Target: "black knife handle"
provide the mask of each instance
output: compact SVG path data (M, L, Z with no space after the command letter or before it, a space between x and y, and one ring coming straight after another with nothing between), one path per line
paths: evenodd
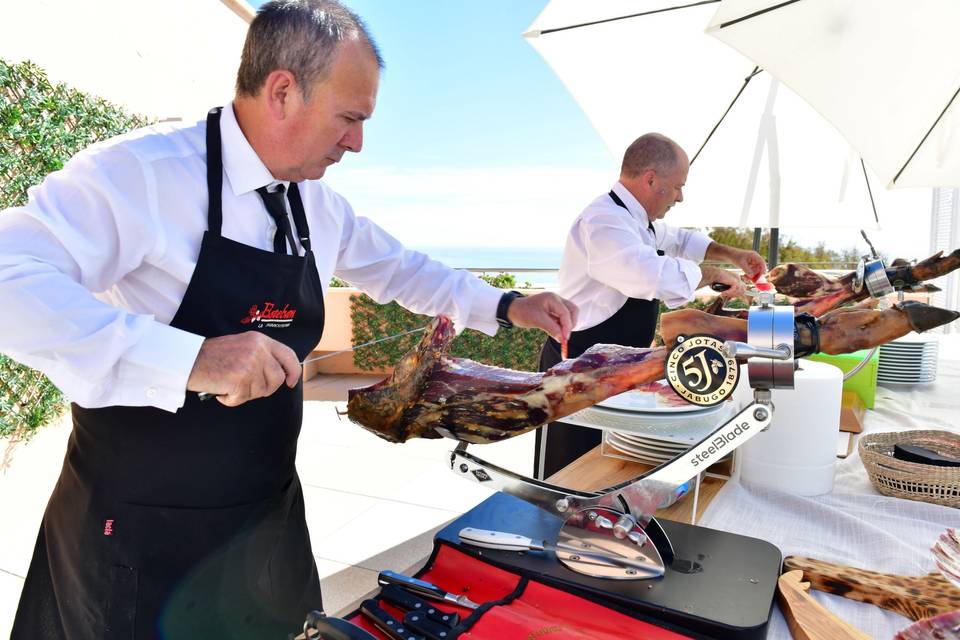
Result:
M403 623L407 628L421 634L428 640L452 640L459 635L450 628L442 624L440 624L430 619L423 612L409 612L404 616Z
M398 620L381 608L376 600L372 599L367 599L361 605L361 614L368 618L368 620L386 635L394 640L426 640L426 638L407 628L402 622Z
M935 451L925 447L907 444L894 444L894 458L915 463L946 467L960 467L960 460L941 455Z
M379 585L384 586L392 584L399 585L423 597L444 601L447 592L441 589L435 585L426 581L411 577L389 570L380 571L378 578Z
M721 292L729 290L731 288L728 284L717 282L714 283L709 286L713 291L717 292Z
M460 621L460 615L455 612L445 612L435 607L430 603L409 592L399 585L387 585L381 589L381 599L408 612L422 612L430 619L449 628L455 627Z

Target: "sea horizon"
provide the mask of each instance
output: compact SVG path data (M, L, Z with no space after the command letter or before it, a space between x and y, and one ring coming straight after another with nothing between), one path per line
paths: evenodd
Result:
M451 267L460 269L485 270L490 274L503 273L512 273L515 277L519 287L528 282L535 287L555 287L558 283L557 275L562 255L562 247L542 247L442 246L417 246L411 248ZM512 271L519 268L524 271Z

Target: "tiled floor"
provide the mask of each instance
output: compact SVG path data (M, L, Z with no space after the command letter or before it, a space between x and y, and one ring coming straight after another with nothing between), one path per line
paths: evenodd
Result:
M299 444L298 467L304 489L308 524L323 585L325 610L331 614L350 607L376 586L377 572L387 568L405 572L421 563L430 552L434 531L490 495L490 491L467 481L455 480L447 465L452 440L419 440L397 445L381 440L336 414L345 409L346 389L367 385L380 378L367 376L320 376L307 383L303 427ZM28 444L17 447L11 467L0 473L0 620L0 638L7 638L45 504L59 473L70 425L66 420L43 430ZM532 461L533 439L531 434L482 448L485 459L525 473Z

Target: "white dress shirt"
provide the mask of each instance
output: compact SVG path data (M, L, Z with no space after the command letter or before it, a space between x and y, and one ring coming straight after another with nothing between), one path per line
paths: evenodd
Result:
M650 231L648 215L639 201L618 181L612 189L621 199L628 209L618 206L607 192L594 200L575 220L566 241L559 273L559 294L579 306L579 316L575 330L583 330L595 326L613 316L630 298L662 300L671 309L691 300L702 276L698 263L702 262L711 239L702 233L670 226L659 219L653 223L654 231ZM657 256L657 249L665 251L666 256Z
M204 338L169 326L181 302L195 269L207 220L205 120L192 125L157 125L91 146L29 191L29 203L0 213L0 297L6 309L0 316L0 352L43 372L71 399L85 408L118 405L159 407L173 412L184 403L186 383ZM469 326L493 335L497 329L495 314L501 292L467 272L455 270L401 246L399 242L367 218L356 216L349 203L319 180L299 184L319 274L325 290L333 274L364 290L379 303L394 300L417 313L449 315L460 329ZM275 226L255 189L276 182L243 135L230 104L223 109L221 123L224 172L222 236L248 245L272 252Z

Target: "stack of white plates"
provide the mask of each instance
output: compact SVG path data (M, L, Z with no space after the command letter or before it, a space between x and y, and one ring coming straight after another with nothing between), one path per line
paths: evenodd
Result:
M604 436L605 446L614 448L619 453L626 454L631 459L646 463L658 465L669 460L686 451L689 447L690 443L678 443L666 438L654 436L644 436L623 432L607 431Z
M645 385L644 390L630 391L607 399L590 408L565 418L564 422L604 428L604 452L615 456L657 465L670 460L703 439L728 419L733 409L732 403L727 402L709 408L687 403L674 394L665 383Z
M895 341L880 346L877 380L879 384L890 385L909 385L932 383L936 378L938 351L938 344L936 335L923 335L911 333Z

